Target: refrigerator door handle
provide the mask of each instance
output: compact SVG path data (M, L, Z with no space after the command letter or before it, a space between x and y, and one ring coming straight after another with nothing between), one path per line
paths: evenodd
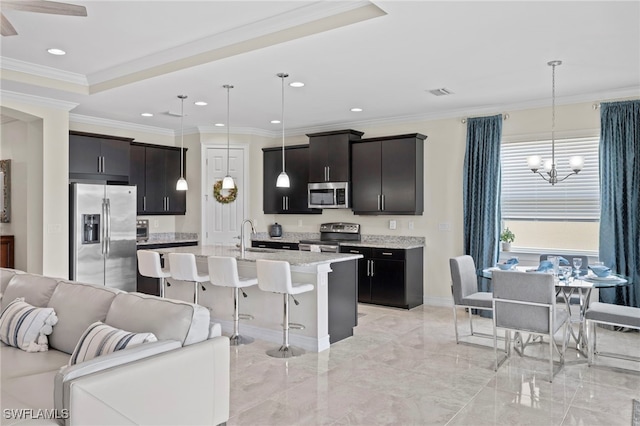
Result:
M105 245L106 249L105 253L108 258L110 251L111 228L111 214L110 201L107 197L106 202L106 238Z
M102 223L100 225L100 236L101 254L104 255L106 250L106 245L105 247L106 239L106 220L105 222L106 214L106 204L104 199L102 200L101 209L101 215L100 215Z

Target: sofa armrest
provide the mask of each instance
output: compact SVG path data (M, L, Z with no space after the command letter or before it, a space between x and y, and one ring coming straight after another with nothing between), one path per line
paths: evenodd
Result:
M57 410L61 410L69 405L68 395L64 391L64 383L71 380L97 372L162 353L171 350L177 349L182 346L179 341L171 340L165 340L139 345L129 348L104 355L82 362L72 366L67 366L60 368L55 377L54 390L54 405Z
M198 343L84 375L66 380L61 379L63 396L63 408L69 410L69 418L64 422L67 426L93 424L148 424L161 425L218 424L226 422L229 418L230 370L229 338L221 336Z

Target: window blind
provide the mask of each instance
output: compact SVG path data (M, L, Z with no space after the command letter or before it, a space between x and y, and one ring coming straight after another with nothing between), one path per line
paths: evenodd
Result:
M584 156L584 166L582 171L553 186L531 171L527 165L527 158L532 155L540 155L544 161L551 159L551 140L546 140L519 142L502 142L501 147L502 187L501 191L502 219L521 220L557 220L580 221L598 221L600 217L598 137L555 140L555 160L559 180L570 173L569 158L574 155ZM542 173L547 176L545 171L541 169Z

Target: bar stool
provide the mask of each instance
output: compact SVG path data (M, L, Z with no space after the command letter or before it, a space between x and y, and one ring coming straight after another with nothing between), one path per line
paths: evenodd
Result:
M165 279L171 276L170 272L162 267L161 259L159 253L151 250L138 250L137 253L138 267L140 274L145 277L155 278L159 279L159 294L163 299L165 296Z
M191 253L169 253L169 267L172 278L178 280L192 282L194 283L194 303L198 305L198 287L201 286L203 291L207 291L202 283L209 281L209 276L198 273L196 263L195 255Z
M293 297L296 306L300 303L292 296L314 290L314 284L292 284L290 266L289 262L284 261L264 260L256 260L258 284L260 290L283 294L284 302L283 337L283 344L277 349L267 350L269 356L280 358L288 358L298 356L304 353L303 349L293 347L289 345L289 329L293 324L289 324L289 296Z
M211 283L216 286L229 287L233 288L234 310L233 316L234 320L234 329L233 334L230 338L230 345L238 345L251 343L254 339L239 334L239 322L241 315L243 319L252 319L252 316L239 313L239 292L242 291L244 297L248 297L242 289L243 288L258 284L257 278L240 277L238 273L237 263L236 259L232 257L210 256L208 259L208 270Z

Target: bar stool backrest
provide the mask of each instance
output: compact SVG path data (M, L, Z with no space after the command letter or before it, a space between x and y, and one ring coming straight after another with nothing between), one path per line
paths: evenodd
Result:
M158 252L147 250L137 250L138 268L141 276L156 278L165 278L170 276L169 272L162 269L160 255Z
M183 281L192 281L190 282L199 281L196 264L195 255L191 253L169 253L169 266L172 278Z
M256 260L257 270L258 285L261 290L278 293L291 294L293 289L291 278L290 263L285 261L263 260Z
M239 278L236 259L232 257L214 256L210 256L208 259L208 268L210 281L213 285L229 287L239 287Z

